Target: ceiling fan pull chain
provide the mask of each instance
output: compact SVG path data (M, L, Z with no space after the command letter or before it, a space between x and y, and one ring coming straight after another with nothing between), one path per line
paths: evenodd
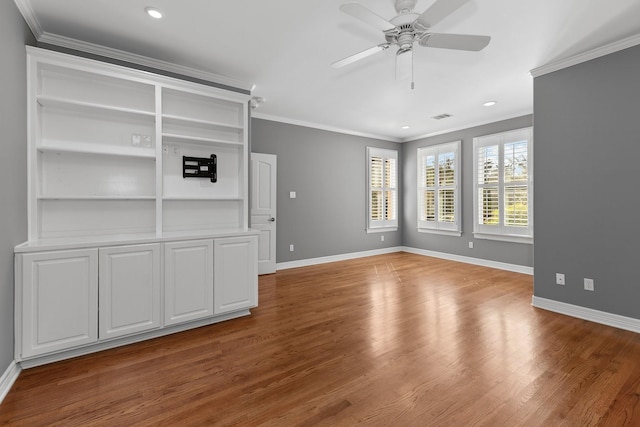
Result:
M411 90L414 90L414 56L412 51L411 61L412 59L411 68Z

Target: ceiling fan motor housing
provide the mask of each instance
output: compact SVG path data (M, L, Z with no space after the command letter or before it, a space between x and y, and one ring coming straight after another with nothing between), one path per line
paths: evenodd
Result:
M397 40L394 42L403 50L410 49L414 43L415 33L412 28L407 30L401 29L400 34L397 35Z
M393 30L385 32L385 37L388 43L399 46L402 50L410 49L415 41L421 37L424 31L416 31L414 24L419 15L415 13L405 13L397 16L390 21L390 22L397 27Z

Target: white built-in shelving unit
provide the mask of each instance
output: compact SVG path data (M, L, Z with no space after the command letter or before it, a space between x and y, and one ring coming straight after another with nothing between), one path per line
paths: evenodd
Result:
M165 232L240 230L248 227L247 109L248 95L237 93L89 60L36 49L30 49L29 120L29 241L39 241L47 239L153 233L160 238ZM217 183L197 178L182 178L182 156L207 157L217 155Z
M62 351L82 352L84 347L151 330L174 331L177 323L189 321L211 322L233 317L257 304L257 233L248 227L248 103L250 95L28 46L28 171L28 241L16 247L16 356L19 361ZM183 157L209 158L213 154L217 161L217 180L183 176ZM117 306L128 298L152 309L134 324L119 325L119 314L131 308ZM60 288L61 295L83 307L91 294L88 310L56 307L45 296L47 287ZM74 325L86 325L84 333L74 332L71 323L55 325L60 309L75 315ZM140 281L123 285L123 277L134 271ZM189 305L201 303L207 294L218 299L198 308ZM122 318L137 319L139 313L129 313ZM228 264L216 270L215 259ZM238 254L231 264L226 253ZM78 274L66 278L66 268ZM39 319L46 319L50 326L39 325ZM51 337L41 335L46 328ZM46 280L38 271L47 272Z

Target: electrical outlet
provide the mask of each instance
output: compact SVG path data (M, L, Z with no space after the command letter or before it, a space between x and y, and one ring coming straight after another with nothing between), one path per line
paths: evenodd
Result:
M473 249L474 248L474 244L471 240L469 243L468 241L468 245L469 249Z
M295 199L296 197L296 192L294 191L290 191L289 194L289 198L291 199Z
M384 242L385 238L384 235L379 236L381 237L381 242Z
M152 137L149 135L142 135L141 139L142 141L142 145L147 148L151 148L152 146Z
M294 250L294 245L292 244L290 244L289 248L290 252L293 252Z
M565 285L565 275L562 273L556 273L556 284L561 285Z
M590 291L594 291L594 280L590 278L584 278L584 289Z
M131 142L132 146L140 146L141 142L141 135L133 133L131 136Z

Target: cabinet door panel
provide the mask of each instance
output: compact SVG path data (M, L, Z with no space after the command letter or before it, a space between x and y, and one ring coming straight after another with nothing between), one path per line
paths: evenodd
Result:
M174 242L165 244L165 325L169 325L202 318L213 315L213 240L200 240L185 242Z
M66 349L97 341L98 285L98 262L97 249L22 254L22 357L28 357Z
M257 306L258 294L257 259L257 236L249 236L247 237L239 237L215 239L214 248L214 311L216 315Z
M99 251L100 265L100 339L117 337L160 327L160 244L148 244L103 248Z

